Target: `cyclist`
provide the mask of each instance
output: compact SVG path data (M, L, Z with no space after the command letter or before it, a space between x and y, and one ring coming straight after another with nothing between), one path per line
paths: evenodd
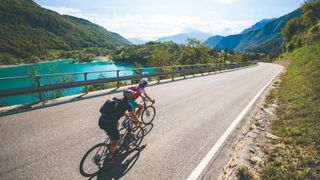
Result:
M135 123L142 124L142 121L140 121L135 113L134 114L133 108L130 102L134 97L135 96L135 92L131 90L128 89L123 92L123 98L118 100L116 104L115 103L114 108L110 108L109 112L107 113L101 112L101 115L99 119L99 127L105 131L110 138L111 145L110 150L110 155L109 159L113 158L115 153L119 146L119 142L120 136L118 128L118 123L119 119L125 114L126 111L130 112L128 114Z
M148 84L148 81L144 79L141 79L137 85L127 88L136 92L135 93L134 99L135 99L139 98L142 94L148 99L152 102L154 102L147 94L145 90L145 88ZM137 113L138 115L141 110L143 106L142 104L138 104L137 102L133 101L131 103L134 109L137 108L139 109L136 111L136 115Z

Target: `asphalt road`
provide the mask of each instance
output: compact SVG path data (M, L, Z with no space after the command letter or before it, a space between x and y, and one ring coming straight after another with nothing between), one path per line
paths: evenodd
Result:
M146 89L149 95L156 100L157 115L150 132L145 138L142 144L146 144L145 148L131 153L129 157L133 157L132 168L128 171L117 167L111 171L105 170L93 179L110 179L106 176L120 176L124 179L186 179L232 122L252 99L281 68L279 65L261 63L257 66L235 71L199 77L151 86ZM98 110L107 98L114 96L121 97L120 93L102 96L30 111L2 117L0 119L0 179L84 179L79 172L79 163L85 152L94 145L104 140L105 135L103 131L99 129L97 123L99 115Z

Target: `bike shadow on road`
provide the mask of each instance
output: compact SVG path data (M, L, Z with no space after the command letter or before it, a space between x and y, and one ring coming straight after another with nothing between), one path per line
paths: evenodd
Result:
M153 128L153 123L148 123L150 124L143 125L142 127L144 131L144 136L145 136L150 133Z
M122 177L128 173L130 171L137 161L142 151L146 146L147 145L143 145L141 146L136 148L125 152L120 155L117 158L115 162L111 164L111 163L104 164L104 166L99 172L96 176L97 180L111 180L118 179ZM92 179L95 177L92 177L88 179Z

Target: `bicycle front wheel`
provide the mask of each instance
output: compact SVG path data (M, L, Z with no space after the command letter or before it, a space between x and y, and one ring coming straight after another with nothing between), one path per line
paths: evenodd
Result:
M94 146L88 150L82 159L80 163L80 172L82 176L87 177L91 177L97 174L102 167L103 167L103 163L105 159L105 155L108 153L109 149L106 143L101 143Z
M141 120L142 120L144 124L150 124L154 119L156 114L156 110L154 106L147 106L143 111L141 116Z

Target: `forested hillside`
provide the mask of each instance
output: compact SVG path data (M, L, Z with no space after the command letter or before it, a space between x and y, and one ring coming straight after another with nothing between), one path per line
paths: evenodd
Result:
M254 31L249 32L243 35L240 42L235 49L236 50L255 52L258 52L267 53L274 56L279 55L281 52L281 42L282 44L281 33L282 29L286 26L287 22L292 19L301 15L301 11L298 9L288 14L269 22L261 28Z
M319 0L308 0L306 4L302 7L304 13L302 17L296 18L288 22L282 33L283 41L283 47L284 51L293 51L291 50L304 46L302 45L312 44L315 42L320 40L320 4Z
M266 53L272 56L278 56L281 52L281 42L282 44L281 33L282 29L283 29L288 21L292 19L301 15L301 11L299 9L290 13L279 18L272 19L268 20L263 20L259 22L250 28L245 30L241 33L228 36L221 39L218 42L214 41L211 43L210 41L206 41L209 47L213 47L219 50L230 49L228 50L244 51L249 52Z
M70 50L89 47L101 47L114 48L120 45L129 44L131 43L119 35L108 31L103 28L88 21L70 17L64 17L53 11L43 8L31 0L0 0L0 25L0 42L1 40L0 55L1 63L4 64L20 63L34 61L42 59L50 58L49 50Z

